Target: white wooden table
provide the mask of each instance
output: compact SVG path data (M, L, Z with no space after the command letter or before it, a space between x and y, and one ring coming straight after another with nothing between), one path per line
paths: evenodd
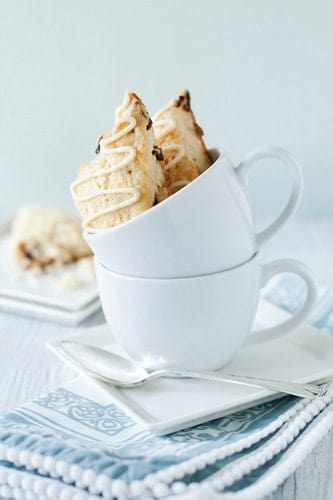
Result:
M47 351L44 346L46 340L57 338L74 332L76 328L69 327L0 312L0 415L42 393L47 392L73 377L73 372ZM333 220L329 221L296 221L289 224L273 242L268 245L264 252L264 260L280 257L294 257L302 260L312 268L319 282L333 285ZM333 498L333 432L330 432L323 441L318 444L313 452L297 471L268 499L272 500L287 500L291 499L304 500L328 500ZM103 322L103 314L100 311L79 327L87 327Z

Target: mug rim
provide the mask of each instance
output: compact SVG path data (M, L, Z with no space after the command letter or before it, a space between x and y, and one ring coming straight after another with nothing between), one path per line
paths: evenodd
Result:
M212 168L216 168L216 165L223 159L227 159L226 151L212 148L208 151L217 151L218 155L215 161L203 172L196 178L190 182L181 189L175 193L174 193L149 209L143 212L123 223L111 228L107 228L99 230L95 232L90 232L84 228L83 233L84 239L88 242L89 240L96 239L101 236L118 231L122 228L127 226L140 218L142 218L152 211L157 211L159 207L171 202L170 200L179 195L183 191L188 189L195 184L209 172Z
M241 264L228 269L210 273L201 275L197 275L184 277L164 278L158 278L142 277L134 276L118 273L108 268L98 260L96 256L94 256L94 262L96 269L99 268L101 269L103 273L112 275L113 277L129 281L146 282L154 283L159 282L163 283L170 282L179 282L189 280L199 280L205 278L214 277L214 276L230 274L248 266L254 262L258 261L260 258L261 252L257 250L248 260Z

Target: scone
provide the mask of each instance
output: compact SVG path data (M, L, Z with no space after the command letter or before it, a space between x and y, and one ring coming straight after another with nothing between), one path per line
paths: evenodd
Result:
M164 168L164 159L161 149L156 146L151 118L140 98L134 93L127 93L123 103L116 111L114 128L100 138L96 158L81 165L76 181L72 184L71 189L73 200L83 219L83 227L92 232L116 226L125 222L153 206L156 201L160 201L170 194L167 178Z
M203 140L203 131L196 122L195 118L190 106L190 96L189 91L185 90L176 98L170 104L155 115L153 126L158 146L162 148L163 154L165 158L165 167L170 175L172 192L176 192L194 179L212 164L212 160Z
M80 221L74 216L66 211L55 208L32 206L22 208L17 214L14 220L12 228L12 241L14 257L17 263L23 268L42 268L51 264L66 264L91 255L91 251L83 239Z

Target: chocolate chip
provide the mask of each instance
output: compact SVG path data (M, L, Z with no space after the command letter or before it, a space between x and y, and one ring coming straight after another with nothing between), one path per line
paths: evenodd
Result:
M153 151L152 149L152 154L155 156L158 161L162 161L164 160L164 156L161 148L157 146L154 146Z
M24 249L24 255L27 259L32 260L34 260L34 256L32 252L26 249Z
M195 122L194 124L194 128L196 133L199 137L204 135L203 129Z
M96 148L95 151L96 154L99 154L100 152L100 145L101 137L100 137Z
M180 95L176 101L175 106L177 107L181 106L182 103L184 99L184 96L182 95Z
M185 93L183 108L184 110L189 111L191 110L190 103L190 94L187 90Z
M147 122L146 130L149 130L152 126L153 123L151 118L149 116L148 124Z
M190 93L187 91L185 91L184 94L179 95L178 99L176 99L175 103L175 107L182 107L185 111L189 111L191 110L190 103Z

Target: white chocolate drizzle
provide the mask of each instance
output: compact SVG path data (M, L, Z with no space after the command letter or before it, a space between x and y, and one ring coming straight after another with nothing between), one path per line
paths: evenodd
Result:
M175 121L171 118L167 118L159 119L158 116L153 118L157 121L154 121L154 127L156 139L160 140L166 135L173 130L176 126L176 125ZM157 127L160 130L156 130Z
M177 164L184 155L185 153L185 149L182 145L176 144L171 144L173 145L168 145L163 147L162 150L163 152L168 151L178 151L178 152L175 157L171 160L165 165L165 169L168 170L170 169Z
M106 168L100 168L95 171L84 176L72 183L71 188L72 198L77 202L85 202L103 195L120 194L130 195L128 199L111 205L103 209L99 210L84 218L83 227L92 232L98 231L99 229L91 227L91 222L102 215L113 212L122 208L127 207L135 203L140 197L140 192L138 188L134 187L113 188L103 189L98 189L86 195L76 195L76 188L86 182L94 178L102 177L108 174L118 171L133 161L136 156L136 149L132 146L125 146L110 148L108 146L134 129L136 125L136 121L134 117L130 115L121 116L127 109L130 103L130 97L127 93L124 102L116 111L116 125L127 124L123 129L109 137L100 141L100 153L110 158L110 155L125 154L123 159L113 166L108 166L110 161L107 161ZM98 166L98 163L94 160L90 164Z
M124 101L123 102L116 110L116 116L118 116L121 114L129 107L130 103L130 94L127 92L125 95Z
M177 123L171 118L159 118L163 114L163 110L154 117L154 128L156 139L161 141L165 136L175 129ZM170 151L175 151L177 152L176 156L165 164L165 169L169 170L177 165L178 162L182 159L185 154L185 149L183 145L172 143L161 147L163 152ZM171 184L170 188L174 192L180 188L183 187L190 182L186 180L179 180Z

